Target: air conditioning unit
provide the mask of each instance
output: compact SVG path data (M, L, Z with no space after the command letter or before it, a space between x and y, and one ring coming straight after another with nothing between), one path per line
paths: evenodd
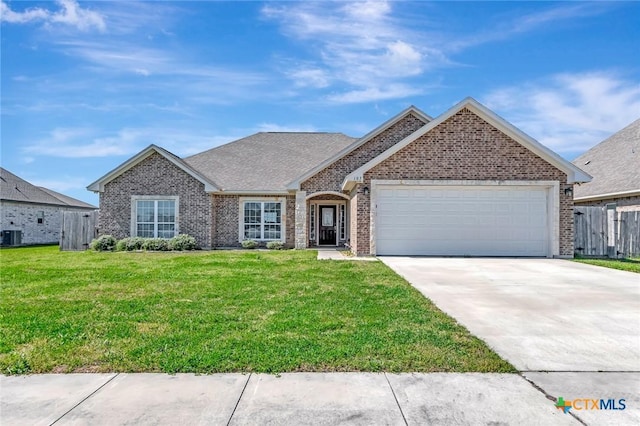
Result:
M3 246L16 246L21 245L22 241L22 230L2 230L2 236L1 240Z

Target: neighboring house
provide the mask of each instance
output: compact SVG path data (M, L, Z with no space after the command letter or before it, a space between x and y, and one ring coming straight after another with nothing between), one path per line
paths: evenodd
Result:
M574 160L574 164L593 176L592 181L578 185L574 188L574 204L581 206L602 206L613 203L624 210L640 210L640 118L592 148Z
M358 140L335 133L261 133L182 159L153 144L89 186L89 190L100 193L100 231L120 238L131 235L165 237L184 232L193 235L203 248L238 247L244 238L261 241L280 240L290 247L299 248L348 245L357 255L440 255L573 257L573 183L590 181L590 176L528 136L469 97L434 119L411 106Z
M60 239L62 212L67 211L92 211L98 209L95 206L64 195L46 188L35 186L4 169L0 167L0 232L2 233L1 244L5 246L58 243Z

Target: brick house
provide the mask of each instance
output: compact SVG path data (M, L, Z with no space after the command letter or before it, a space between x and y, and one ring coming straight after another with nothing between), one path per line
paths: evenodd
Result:
M290 247L347 246L358 255L449 255L573 257L573 183L590 181L590 176L511 125L469 97L434 119L411 106L358 140L338 133L261 133L182 159L153 144L87 187L100 194L100 231L120 238L131 235L165 237L184 232L193 235L203 248L238 247L244 238L260 241L280 240Z
M95 211L98 207L43 187L36 186L15 175L4 168L0 168L0 244L4 246L11 246L59 243L61 234L62 216L64 211Z

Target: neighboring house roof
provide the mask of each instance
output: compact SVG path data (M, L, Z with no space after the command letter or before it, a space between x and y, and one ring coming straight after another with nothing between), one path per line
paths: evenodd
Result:
M87 189L96 192L100 192L104 191L104 185L150 156L155 153L159 154L179 168L199 181L203 183L207 192L214 192L219 190L219 186L214 182L186 163L179 157L162 148L152 144L116 168L106 174L88 186Z
M8 201L42 204L89 209L97 209L97 207L74 198L59 193L50 189L33 185L25 180L15 175L4 168L0 168L0 199Z
M387 150L346 176L343 185L343 189L349 189L359 182L363 182L363 177L366 172L382 162L460 111L465 108L469 110L517 142L560 170L567 174L567 183L586 182L591 181L591 176L532 138L472 98L468 97L428 123L421 128Z
M412 105L399 113L359 139L357 139L351 144L320 163L315 164L314 167L307 170L286 185L288 190L295 190L300 188L301 183L341 158L358 148L410 114L414 115L427 123L433 119L431 117Z
M219 184L222 191L240 193L256 192L265 193L286 193L289 182L315 166L322 163L353 143L355 139L340 133L261 132L186 158L185 162Z
M574 200L581 201L614 198L636 195L640 195L640 118L590 149L572 162L593 176L593 181L574 187Z

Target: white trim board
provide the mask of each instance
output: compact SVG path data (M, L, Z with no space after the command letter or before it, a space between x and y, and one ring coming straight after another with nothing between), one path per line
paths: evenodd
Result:
M580 197L574 197L574 202L581 202L597 200L604 200L618 198L623 198L636 196L640 196L640 190L631 190L629 191L624 191L612 193L599 194Z

